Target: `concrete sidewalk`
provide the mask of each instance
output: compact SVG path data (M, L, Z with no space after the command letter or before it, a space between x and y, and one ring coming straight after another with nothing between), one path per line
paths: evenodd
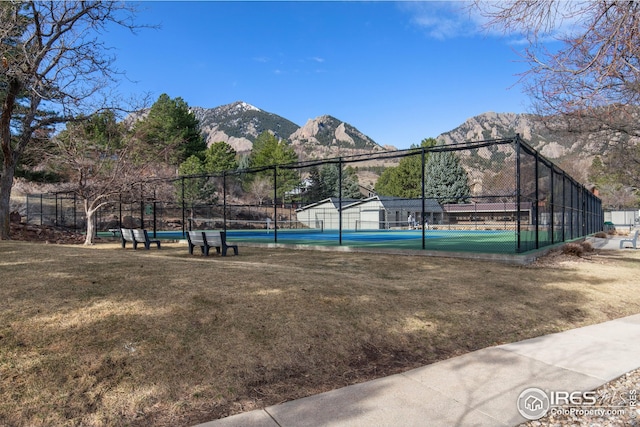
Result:
M547 391L585 391L592 390L630 371L640 368L640 314L620 319L514 343L484 349L399 374L202 424L196 427L244 427L363 426L514 426L527 421L518 411L518 398L524 390L535 387ZM598 239L598 249L619 249L619 239Z
M399 374L277 405L202 424L197 427L241 427L364 426L446 426L514 426L527 420L520 414L517 407L518 397L523 390L533 387L551 391L583 391L592 390L630 371L640 368L640 314L629 317L559 333L481 350Z
M629 243L625 243L626 249L620 249L620 242L623 240L630 239L632 235L628 236L621 236L617 235L615 236L611 236L607 239L595 238L591 237L587 239L592 243L592 244L595 249L614 250L634 250Z

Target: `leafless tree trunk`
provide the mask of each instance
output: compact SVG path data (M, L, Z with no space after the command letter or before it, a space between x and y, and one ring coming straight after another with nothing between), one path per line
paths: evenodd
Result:
M121 193L131 188L138 175L134 173L137 169L129 159L129 151L125 144L120 141L121 135L113 135L114 140L98 141L91 138L84 129L82 124L75 124L70 126L53 139L53 147L47 155L47 161L50 167L66 179L66 183L60 186L67 191L74 193L83 203L87 224L85 245L90 245L94 243L95 231L95 213L103 206L113 201Z
M0 3L0 99L2 107L0 114L0 141L3 157L0 185L0 239L9 239L9 204L16 167L27 145L37 143L38 132L51 130L55 124L68 121L83 111L95 110L105 105L97 97L119 73L113 66L113 57L106 55L106 47L97 37L98 31L113 23L132 29L136 28L132 21L135 11L124 2L77 1L12 1ZM46 104L46 111L42 108Z

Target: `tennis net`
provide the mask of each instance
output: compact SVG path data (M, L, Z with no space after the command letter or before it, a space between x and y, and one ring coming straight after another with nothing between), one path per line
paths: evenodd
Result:
M363 231L386 230L399 230L418 229L420 228L420 224L416 222L409 224L408 221L384 221L362 220L355 220L355 231Z

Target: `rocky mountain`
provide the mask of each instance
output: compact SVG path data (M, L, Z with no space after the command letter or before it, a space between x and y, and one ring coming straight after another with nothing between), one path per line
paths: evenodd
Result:
M249 153L257 136L266 130L289 141L301 160L317 159L394 150L394 147L383 147L351 125L329 115L324 115L308 121L301 127L287 119L260 109L245 102L240 101L210 109L191 107L199 122L208 144L220 141L228 142L238 153ZM611 135L597 132L561 132L556 129L562 128L559 121L530 114L503 113L487 112L470 118L453 130L441 134L436 138L447 144L454 144L491 139L508 138L518 134L544 156L553 161L570 175L581 182L586 183L589 168L595 155L601 154L611 139ZM464 162L471 169L498 172L505 158L514 153L508 146L497 146L480 150L464 158ZM367 177L367 182L375 182L377 176ZM379 162L372 162L369 166L380 166ZM387 166L398 163L393 159Z
M267 130L283 138L287 138L300 127L296 124L278 115L264 111L252 105L241 101L209 109L198 107L190 108L200 123L201 130L205 136L208 145L222 141L228 143L239 153L250 151L257 136Z
M349 124L327 115L310 120L302 127L278 115L267 112L245 102L240 101L210 109L195 107L190 108L200 122L201 129L209 145L215 142L224 141L233 147L237 152L242 153L250 151L257 136L264 131L269 131L278 136L289 141L301 160L332 157L343 155L349 155L382 150L378 144Z
M354 127L331 116L326 115L313 119L309 119L306 124L288 137L300 158L309 159L329 158L344 155L360 154L380 151L384 149L370 138L359 131Z
M492 139L508 138L518 134L542 155L551 160L573 177L582 182L586 182L589 168L595 155L601 154L611 138L609 134L589 132L567 132L556 130L562 128L559 119L546 119L530 114L501 113L487 112L471 118L456 128L440 135L437 139L449 144ZM470 166L478 166L498 168L503 159L513 151L507 146L479 151L476 159L465 159Z

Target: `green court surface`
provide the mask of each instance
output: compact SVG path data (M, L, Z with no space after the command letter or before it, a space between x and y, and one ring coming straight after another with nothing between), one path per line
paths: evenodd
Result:
M517 253L517 234L512 230L425 230L423 247L423 230L389 230L349 231L327 230L291 229L278 230L252 229L250 230L227 230L227 239L231 242L264 243L272 243L296 245L323 246L344 246L362 248L426 250L436 251L511 254ZM174 240L185 238L181 231L159 231L155 233L157 238ZM521 247L533 250L531 239L523 239L521 234ZM153 235L152 231L148 232Z

